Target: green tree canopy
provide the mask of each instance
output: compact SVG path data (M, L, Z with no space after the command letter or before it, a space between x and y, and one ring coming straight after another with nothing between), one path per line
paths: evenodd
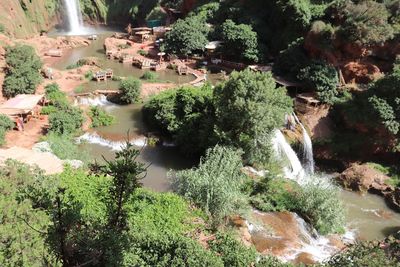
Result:
M236 24L231 20L226 20L221 26L221 38L224 43L222 51L225 54L230 57L251 62L257 62L259 58L258 43L257 37L257 33L253 31L252 27L250 25L242 24Z
M188 17L183 20L179 19L173 26L171 31L166 34L165 39L165 51L172 54L178 55L182 55L187 56L197 52L201 52L205 50L205 47L208 42L207 36L209 31L209 29L204 20L203 20L197 16Z
M7 47L6 52L6 76L3 87L3 94L7 97L12 97L18 94L33 94L35 91L37 86L41 81L42 79L39 71L42 66L42 63L40 59L36 54L35 50L31 46L23 45L17 45L13 47Z
M270 134L273 130L284 124L284 116L292 111L292 101L290 97L286 95L286 89L281 87L277 88L271 73L257 73L248 69L241 72L233 72L227 81L217 86L214 91L216 115L217 132L221 139L230 145L243 149L245 155L245 159L251 163L265 163L269 160Z
M139 101L141 90L141 84L140 80L134 77L128 77L120 82L119 89L121 93L120 95L120 99L123 103L130 104Z

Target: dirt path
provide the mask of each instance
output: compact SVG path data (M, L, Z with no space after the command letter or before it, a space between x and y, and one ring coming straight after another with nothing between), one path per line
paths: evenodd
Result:
M38 142L43 135L43 131L44 132L48 126L48 120L47 116L43 116L44 120L32 118L29 122L24 124L24 131L11 130L6 133L5 139L6 143L5 147L11 147L16 146L26 148L32 148L33 145Z

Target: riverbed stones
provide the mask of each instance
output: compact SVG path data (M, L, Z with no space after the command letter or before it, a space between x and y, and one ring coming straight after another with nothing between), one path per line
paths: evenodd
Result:
M365 192L369 191L381 194L384 194L393 190L392 186L391 186L386 183L389 177L381 172L366 164L358 164L353 164L339 175L337 179L345 188L350 190L357 191L365 193Z

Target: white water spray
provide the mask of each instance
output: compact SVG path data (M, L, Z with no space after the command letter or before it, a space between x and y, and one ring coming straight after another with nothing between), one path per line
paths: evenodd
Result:
M291 147L280 130L275 130L273 135L272 142L273 148L278 158L283 160L288 161L288 166L284 166L284 173L286 177L292 179L296 181L300 184L304 184L305 173L301 163L295 152Z
M82 96L77 96L75 100L75 105L94 106L115 106L115 104L107 100L107 96L101 94L97 96L88 96L90 97Z
M300 126L302 129L303 138L302 147L303 149L302 154L303 158L304 168L307 174L310 175L314 174L315 165L313 156L313 152L312 141L307 131L294 112L293 115L296 121Z
M79 35L84 33L83 21L80 7L79 2L79 0L63 0L64 5L66 9L66 13L68 21L69 30L69 34L74 35Z
M85 134L81 136L76 140L79 142L86 142L92 144L96 144L105 147L107 147L114 151L120 151L125 147L126 143L125 141L114 141L108 140L100 136L96 133L85 133ZM130 141L132 144L138 147L142 147L147 145L147 140L145 137L141 137L143 138L134 139Z

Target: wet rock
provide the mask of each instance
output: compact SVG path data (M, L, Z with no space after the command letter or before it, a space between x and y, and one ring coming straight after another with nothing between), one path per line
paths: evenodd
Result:
M303 252L299 254L293 262L295 264L300 264L311 265L316 263L311 254L304 252Z
M390 206L391 206L395 209L400 212L400 188L397 188L391 192L387 193L385 196L386 201L388 202Z
M371 167L366 164L357 164L353 164L339 175L337 179L346 189L350 189L354 191L358 191L363 192L372 191L377 193L384 194L393 190L393 189L390 185L386 184L386 180L390 178L386 175Z

